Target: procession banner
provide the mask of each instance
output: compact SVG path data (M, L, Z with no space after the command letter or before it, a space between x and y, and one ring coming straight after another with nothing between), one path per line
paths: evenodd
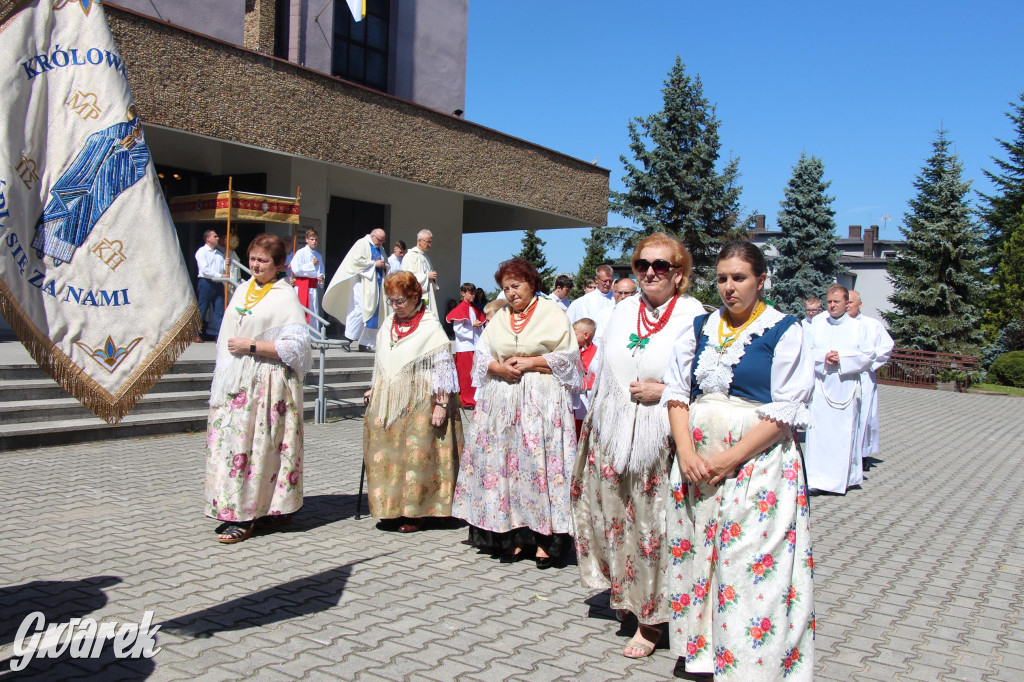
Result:
M98 0L0 0L0 228L0 311L40 367L95 414L112 425L118 422L175 361L199 329L198 308L141 124L132 101L125 70Z

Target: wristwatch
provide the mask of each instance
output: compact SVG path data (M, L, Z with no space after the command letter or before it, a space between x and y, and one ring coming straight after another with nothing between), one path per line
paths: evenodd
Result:
M447 408L448 404L447 402L439 403L441 402L435 402L435 405L443 408Z
M250 344L249 351L251 355L255 355L257 351L256 344L255 342L254 342Z

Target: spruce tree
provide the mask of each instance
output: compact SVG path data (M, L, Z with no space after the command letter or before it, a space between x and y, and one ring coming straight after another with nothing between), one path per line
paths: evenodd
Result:
M662 88L663 109L644 118L638 117L628 123L630 147L635 163L623 155L625 192L611 192L610 209L637 223L639 228L615 228L612 237L628 251L643 237L661 231L677 237L686 245L694 260L694 277L698 282L713 277L717 251L724 242L745 234L754 218L740 219L739 158L730 158L720 173L717 169L720 155L719 122L714 106L704 95L700 76L687 76L682 60L678 56Z
M895 310L882 313L897 346L920 350L965 353L975 352L983 339L980 329L981 305L986 293L982 278L984 260L983 233L973 221L966 197L971 184L962 180L962 165L957 155L951 152L945 129L940 131L932 144L933 150L914 183L917 193L909 203L910 211L904 215L905 226L899 228L907 243L888 264L888 276L895 289L889 298Z
M831 183L824 180L824 164L821 159L802 153L784 192L784 200L780 202L781 209L778 214L778 225L783 235L770 241L778 252L774 263L770 296L780 310L799 316L804 313L804 299L810 296L824 297L826 290L846 269L840 265L832 203L834 198L825 193Z
M986 244L991 259L990 264L998 266L1000 251L1008 235L1014 228L1016 218L1024 206L1024 91L1020 96L1020 102L1010 104L1011 110L1005 114L1012 121L1015 136L1012 141L996 139L1007 155L1006 159L991 158L997 167L996 172L982 171L995 187L996 192L991 195L980 194L983 206L978 210L986 227Z
M541 276L544 293L551 292L556 268L547 266L547 261L543 251L546 242L538 237L535 230L525 230L522 240L522 249L513 256L522 258L533 264L537 269Z
M593 227L589 236L583 240L586 247L583 261L574 278L574 286L569 295L574 299L584 295L583 285L586 279L591 279L595 277L597 267L608 262L605 244L605 236L606 228Z
M988 301L988 308L985 318L996 336L1010 323L1024 321L1024 208L1015 215L1015 223L1006 225L1005 240L1000 251L999 265L992 282L993 286Z

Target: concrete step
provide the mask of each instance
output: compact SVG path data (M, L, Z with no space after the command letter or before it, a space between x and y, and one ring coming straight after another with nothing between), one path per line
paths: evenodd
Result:
M92 413L74 399L65 395L60 398L22 400L0 403L0 434L6 431L6 426L32 422L47 422L89 418ZM132 410L132 414L163 414L206 409L209 399L209 387L204 390L196 391L150 393L143 397ZM324 394L328 400L345 399L361 400L363 394L369 386L368 376L366 381L325 383ZM306 384L304 388L304 404L311 405L317 399L317 386Z
M14 379L0 380L0 404L18 401L43 400L51 400L68 397L66 391L49 377L33 379ZM212 366L210 372L192 373L167 373L150 389L148 396L163 393L180 393L198 391L205 391L208 395L212 379ZM355 382L369 383L372 377L372 366L332 367L325 368L325 384L333 384ZM315 386L318 380L318 369L312 369L305 377L305 384Z
M6 451L27 448L125 438L133 438L189 432L205 431L207 427L208 410L202 409L153 414L133 413L127 416L116 426L110 426L95 417L57 421L25 423L6 425L0 430L0 450ZM355 399L344 399L329 404L326 417L330 420L345 418L360 418L365 410L361 397ZM312 421L314 410L313 400L304 402L304 415L307 422Z

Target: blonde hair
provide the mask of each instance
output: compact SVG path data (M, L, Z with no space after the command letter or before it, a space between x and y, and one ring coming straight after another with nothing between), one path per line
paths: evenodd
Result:
M484 305L484 313L486 318L489 318L495 314L508 304L505 300L493 300Z
M596 331L596 325L593 319L587 318L579 318L573 325L573 329L581 328L583 330L590 333L592 338Z

